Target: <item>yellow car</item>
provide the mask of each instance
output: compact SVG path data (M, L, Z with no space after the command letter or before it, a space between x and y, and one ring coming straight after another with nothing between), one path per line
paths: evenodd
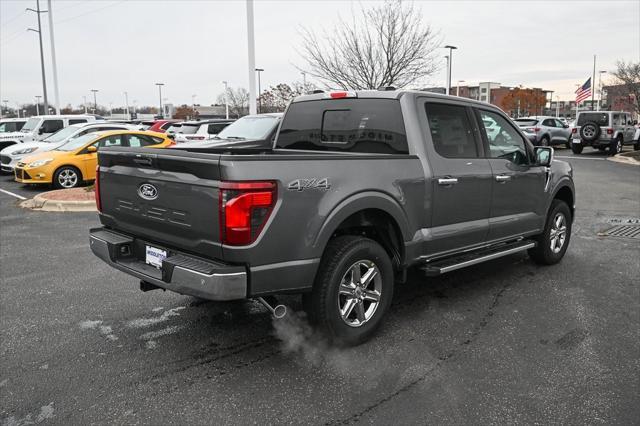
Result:
M116 130L90 133L76 138L53 150L24 158L15 169L15 180L20 183L31 184L52 184L56 188L74 188L86 181L94 181L97 164L97 152L99 148L112 146L162 148L175 144L175 142L168 138L165 134L145 131Z

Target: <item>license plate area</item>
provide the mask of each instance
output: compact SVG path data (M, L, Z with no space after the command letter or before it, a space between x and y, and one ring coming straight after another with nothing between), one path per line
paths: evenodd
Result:
M159 269L162 267L162 262L167 256L167 251L153 246L145 245L145 263L149 265L153 266Z
M573 138L572 143L576 144L580 144L581 143L581 139L574 139Z

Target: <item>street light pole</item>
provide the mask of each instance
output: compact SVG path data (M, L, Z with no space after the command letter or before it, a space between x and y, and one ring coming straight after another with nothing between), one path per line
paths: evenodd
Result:
M447 86L447 90L446 94L448 95L450 94L452 78L452 56L453 50L457 50L457 46L447 45L443 48L449 49L448 70Z
M48 11L49 29L51 49L52 66L53 74L54 96L56 112L56 115L60 115L59 89L58 84L57 65L55 49L54 32L53 26L52 7L52 0L47 0L48 7Z
M448 80L449 76L448 72L449 68L449 57L450 56L446 55L444 57L446 61L446 74L447 72L445 79L445 94L449 94L448 87Z
M229 119L229 113L228 94L228 82L226 81L222 81L222 84L223 82L225 88L224 95L225 105L226 119Z
M127 119L130 119L130 114L128 102L128 92L125 91L124 93L125 99L125 105L126 109L125 109L127 117Z
M247 25L248 47L248 60L249 82L249 114L256 114L257 110L256 103L255 70L255 50L254 25L253 0L246 0Z
M94 102L94 114L97 114L97 100L96 93L100 90L96 89L92 89L89 91L93 92Z
M303 91L306 91L306 72L302 71L301 73L303 77Z
M258 79L258 98L257 96L258 102L258 108L257 112L260 113L261 111L261 98L260 100L261 92L261 72L263 72L265 70L260 68L255 68L256 73L257 71Z
M193 117L194 119L196 115L195 106L195 102L196 94L193 94L192 97L192 109Z
M48 109L48 103L45 72L44 62L43 45L42 41L41 20L40 14L47 11L40 11L39 0L36 0L36 9L27 8L26 10L34 12L37 14L38 26L38 31L29 27L27 31L37 32L39 37L40 52L41 66L42 79L44 100L44 106L45 114Z
M465 82L465 80L458 80L457 85L456 97L457 96L459 97L460 96L459 93L460 84L461 82Z
M40 98L42 98L42 96L38 95L35 96L36 100L36 114L37 116L40 115L39 112L39 108Z
M82 98L83 96L83 101L84 113L87 114L87 103L86 96L83 95Z
M555 92L551 91L550 92L551 96L550 97L549 109L552 110L553 94ZM557 114L556 117L557 119Z
M599 97L597 105L597 110L600 110L602 99L602 86L601 82L602 74L606 73L607 71L604 70L600 70L599 72L598 85Z
M164 117L162 106L162 86L165 84L163 83L155 83L156 86L158 86L159 92L159 103L160 107L159 114L161 118Z
M5 111L7 114L8 116L8 108L7 106L8 100L3 100L1 101L5 104L4 107ZM2 118L2 112L0 109L0 118Z

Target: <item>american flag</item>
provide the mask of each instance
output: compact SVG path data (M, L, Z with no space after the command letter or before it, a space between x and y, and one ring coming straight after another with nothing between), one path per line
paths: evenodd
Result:
M576 90L576 103L579 103L591 96L591 78L589 78L583 85Z

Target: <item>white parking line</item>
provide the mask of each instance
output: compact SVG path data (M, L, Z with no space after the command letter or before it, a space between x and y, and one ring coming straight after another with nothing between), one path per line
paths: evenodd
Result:
M2 192L6 194L10 195L17 198L21 200L25 200L28 199L24 197L6 190L0 189L0 192Z
M556 156L553 158L568 159L573 159L586 160L590 160L605 161L607 160L603 158L599 158L581 157L563 156Z

